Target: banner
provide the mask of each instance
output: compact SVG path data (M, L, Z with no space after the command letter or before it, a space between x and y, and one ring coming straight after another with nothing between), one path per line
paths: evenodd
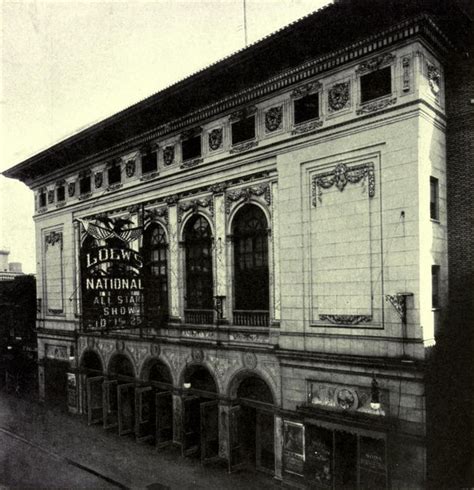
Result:
M140 253L131 247L131 243L140 237L142 233L142 227L131 228L126 226L132 224L131 220L102 218L99 224L80 220L89 236L82 243L80 256L81 268L82 316L84 330L89 331L138 328L143 322L143 301L144 283L143 270L144 262Z

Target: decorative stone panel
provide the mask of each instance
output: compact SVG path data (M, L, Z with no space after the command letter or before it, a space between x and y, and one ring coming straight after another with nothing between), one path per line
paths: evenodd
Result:
M228 190L226 193L226 214L230 214L232 207L236 204L242 201L250 202L252 198L260 198L269 207L271 203L271 194L270 185L267 183L261 183L263 184L256 185L234 190Z

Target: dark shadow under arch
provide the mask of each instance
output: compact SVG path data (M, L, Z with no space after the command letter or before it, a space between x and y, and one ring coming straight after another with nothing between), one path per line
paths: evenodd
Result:
M203 365L199 364L193 364L186 367L184 374L184 383L191 383L191 389L194 390L205 391L213 393L218 393L217 384L214 378L208 369L208 368Z
M80 365L81 370L85 371L89 375L95 375L103 373L103 367L102 362L99 355L95 351L88 350L83 353L81 360Z
M119 378L126 378L130 379L135 377L135 373L133 365L129 358L123 354L118 353L113 355L109 362L108 373L111 377L112 376Z

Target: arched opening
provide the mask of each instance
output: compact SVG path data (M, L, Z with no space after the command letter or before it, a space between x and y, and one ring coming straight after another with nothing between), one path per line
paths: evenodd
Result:
M119 435L126 435L134 432L135 428L135 373L133 365L129 358L125 355L120 353L116 353L112 357L109 363L108 372L108 379L103 382L103 410L104 416L103 418L104 428L114 428L118 426Z
M253 468L265 472L273 474L275 469L274 428L274 414L273 410L274 398L271 390L267 383L259 376L253 373L240 373L231 384L231 395L236 396L237 405L231 407L229 414L229 445L231 454L230 461L230 466Z
M193 364L186 367L183 384L186 391L182 398L182 455L200 457L202 462L208 462L218 459L219 445L218 419L219 415L217 395L217 385L214 378L205 366L198 364Z
M264 326L268 325L269 311L269 280L268 257L268 226L265 214L258 206L251 204L245 204L235 215L232 226L234 249L234 312L233 319L235 325Z
M212 256L212 232L208 221L202 215L194 215L187 223L184 232L185 252L186 302L185 319L186 323L203 324L209 324L213 322L213 279Z
M80 367L81 369L87 377L96 376L102 375L103 369L102 362L98 354L93 351L89 350L84 352L81 360Z
M144 264L144 312L146 321L153 321L154 325L160 325L167 321L168 317L168 265L167 263L168 245L165 231L161 225L153 223L146 230L144 234L144 244L143 248Z

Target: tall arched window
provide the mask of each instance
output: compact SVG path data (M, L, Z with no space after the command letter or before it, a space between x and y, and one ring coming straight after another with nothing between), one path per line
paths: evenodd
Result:
M145 284L144 293L144 301L145 317L150 320L162 322L167 320L168 316L168 283L167 260L167 241L164 229L159 224L152 224L147 229L144 235Z
M251 204L247 204L238 211L234 219L233 225L234 247L234 295L235 299L234 314L234 323L242 325L268 325L269 299L268 243L268 233L266 217L260 208Z
M190 219L186 226L184 235L185 245L186 267L186 307L189 309L202 309L209 310L213 309L213 282L212 259L212 234L210 226L207 220L203 216L197 215ZM206 322L197 320L200 324Z

